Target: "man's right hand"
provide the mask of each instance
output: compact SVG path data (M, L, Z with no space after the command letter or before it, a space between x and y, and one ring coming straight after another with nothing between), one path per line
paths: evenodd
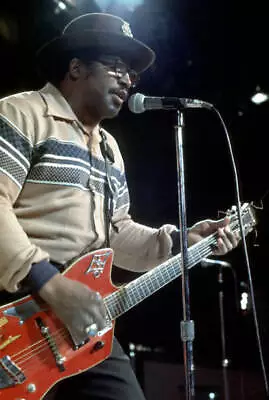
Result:
M40 289L39 294L42 299L49 305L57 316L65 325L69 331L76 345L82 343L88 336L86 332L87 327L94 323L97 324L98 330L104 329L106 325L106 312L103 300L99 293L91 290L84 284L70 279L60 274L55 275Z

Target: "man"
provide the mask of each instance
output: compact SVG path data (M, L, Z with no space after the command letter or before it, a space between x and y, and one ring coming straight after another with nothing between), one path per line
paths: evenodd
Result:
M39 67L49 83L39 91L21 93L2 99L0 103L1 121L0 128L1 150L0 167L0 201L1 205L0 222L0 278L3 299L9 293L15 293L26 288L40 295L50 306L67 327L76 343L82 342L93 328L102 329L105 324L105 308L100 296L81 283L73 281L60 274L57 267L63 268L67 262L82 253L110 245L115 251L114 264L120 267L136 271L149 270L169 258L178 249L179 235L176 226L167 225L154 229L135 223L128 214L129 198L125 177L123 161L116 142L110 134L100 127L101 120L117 116L131 88L136 82L139 74L146 70L154 61L154 52L144 44L134 39L128 24L120 18L106 14L86 14L75 19L66 26L61 36L44 46L38 54ZM111 357L89 371L69 379L62 384L56 398L63 398L75 386L75 395L80 399L90 399L139 400L144 398L130 367L128 360L115 340ZM230 232L228 218L221 221L205 221L197 224L188 231L188 240L190 245L218 230L219 236L216 254L224 254L236 246L239 239Z

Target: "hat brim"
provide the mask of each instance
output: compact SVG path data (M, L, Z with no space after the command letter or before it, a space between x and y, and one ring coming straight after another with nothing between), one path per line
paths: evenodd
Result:
M51 58L55 56L59 57L64 52L84 49L96 49L111 55L117 55L127 62L130 67L139 73L143 72L151 66L155 59L155 54L153 50L138 40L128 36L124 36L120 34L111 33L89 30L91 31L83 31L82 33L74 35L62 35L45 44L37 53L37 58L40 66L42 69L42 61Z

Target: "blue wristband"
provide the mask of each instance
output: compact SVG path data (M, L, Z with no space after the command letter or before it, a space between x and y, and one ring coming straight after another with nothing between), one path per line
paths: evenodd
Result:
M59 272L57 268L47 261L43 260L38 263L34 263L26 279L28 284L33 291L39 291L46 282L48 281L55 275Z

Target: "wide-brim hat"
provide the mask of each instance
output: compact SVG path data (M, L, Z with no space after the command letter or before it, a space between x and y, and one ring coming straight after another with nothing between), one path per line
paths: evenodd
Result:
M73 52L77 50L89 50L89 56L91 51L103 52L104 54L115 55L120 57L127 62L130 67L140 74L152 65L155 59L155 54L153 50L140 41L134 38L129 23L121 18L110 14L98 13L88 13L80 16L72 20L65 27L60 36L45 44L37 51L37 59L39 67L42 71L42 65L59 58L64 53L69 52Z

